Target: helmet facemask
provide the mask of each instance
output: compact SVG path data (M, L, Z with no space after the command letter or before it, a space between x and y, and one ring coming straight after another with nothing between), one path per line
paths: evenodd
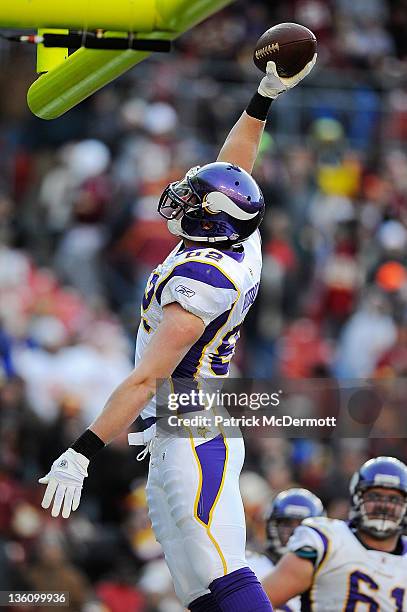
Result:
M194 220L200 220L200 226L203 232L208 232L208 240L209 242L214 223L204 219L203 203L192 186L187 175L182 181L171 183L163 193L160 199L158 209L159 214L164 217L167 221L169 231L175 235L180 236L184 236L183 232L181 222L184 217ZM199 240L206 241L205 237Z
M161 196L158 207L158 211L160 215L169 221L174 220L180 220L185 215L193 217L202 216L202 203L199 198L186 176L182 181L174 182L168 185Z
M404 493L395 489L372 487L364 489L355 492L355 505L359 511L359 525L360 529L378 539L385 539L401 533L403 531L407 508L407 497Z

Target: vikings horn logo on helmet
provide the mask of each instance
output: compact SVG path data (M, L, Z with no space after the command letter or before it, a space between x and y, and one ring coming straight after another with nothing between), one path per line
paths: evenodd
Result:
M227 196L220 192L210 192L204 199L203 205L212 213L219 213L223 211L229 214L236 219L245 220L253 219L258 213L257 212L249 213L244 211Z

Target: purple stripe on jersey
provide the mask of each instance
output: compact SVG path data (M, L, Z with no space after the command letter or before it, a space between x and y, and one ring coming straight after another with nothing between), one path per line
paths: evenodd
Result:
M193 378L197 371L201 357L205 348L205 346L213 340L220 329L226 322L229 316L231 308L220 315L209 324L200 338L191 348L174 371L172 375L173 378Z
M216 267L208 263L193 261L185 261L175 266L174 270L159 284L155 294L158 303L161 304L161 298L162 292L169 280L175 276L197 280L213 287L227 289L236 289L233 283L227 278L223 272Z
M197 515L204 524L208 525L211 511L219 491L226 466L226 448L223 436L220 435L196 447L196 451L200 464L202 472L202 479L200 495L197 508Z
M407 555L407 537L405 536L401 536L401 540L403 548L402 551L402 556Z
M328 546L329 542L327 537L318 529L312 526L308 525L306 526L308 527L315 531L320 537L323 543L324 549L323 555L319 564L320 565L323 563L326 557L328 549Z

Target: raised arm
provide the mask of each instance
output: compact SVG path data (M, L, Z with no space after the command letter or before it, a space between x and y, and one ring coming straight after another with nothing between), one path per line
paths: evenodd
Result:
M277 73L275 62L267 62L267 73L260 83L258 90L252 98L249 104L229 133L218 155L217 161L229 162L239 166L251 174L256 160L259 146L264 129L267 117L272 101L278 96L299 83L312 69L316 60L316 54L313 59L298 75L288 78L280 78Z

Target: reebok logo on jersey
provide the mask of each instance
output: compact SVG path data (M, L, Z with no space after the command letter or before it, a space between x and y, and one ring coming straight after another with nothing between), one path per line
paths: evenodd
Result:
M191 298L194 294L195 296L195 291L183 285L179 285L176 287L176 291L184 295L189 298Z

